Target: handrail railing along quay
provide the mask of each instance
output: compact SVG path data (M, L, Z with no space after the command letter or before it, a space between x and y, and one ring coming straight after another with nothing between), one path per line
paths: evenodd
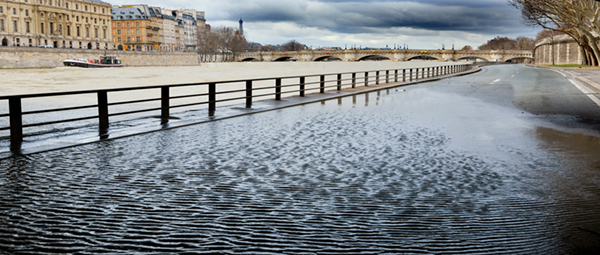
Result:
M24 134L24 129L28 128L53 125L74 122L88 121L96 119L100 136L105 137L108 132L111 117L130 115L152 112L160 112L159 118L162 124L168 123L171 118L171 109L195 107L203 105L207 105L209 116L214 116L217 103L236 101L245 101L246 107L251 109L254 99L272 97L276 100L281 100L283 95L296 94L302 97L310 91L318 91L323 94L329 89L341 90L347 88L355 88L360 85L366 86L394 82L406 82L466 71L472 68L472 64L462 64L431 67L407 68L322 74L268 78L259 78L240 80L219 81L166 85L161 85L94 90L73 91L4 96L0 96L0 101L8 101L8 113L0 113L0 124L3 118L9 125L0 127L0 132L10 130L10 149L14 152L19 152L24 138L33 134ZM87 104L46 109L23 110L23 100L81 95L94 96L97 104ZM50 114L82 110L95 113L69 118L29 123L23 123L23 116ZM109 94L120 93L136 93L149 90L157 90L156 96L132 100L109 102ZM151 103L158 105L147 108L115 112L111 111L111 107L127 106ZM177 89L189 89L196 88L194 93L176 95L172 93ZM190 100L196 98L206 99L186 103L172 104L178 100ZM226 85L236 85L234 89L224 90L218 90Z

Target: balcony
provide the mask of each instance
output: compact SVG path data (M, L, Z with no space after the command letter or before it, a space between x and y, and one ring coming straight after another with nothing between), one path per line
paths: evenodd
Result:
M161 29L158 27L153 27L152 30L156 30L157 31Z
M155 35L150 33L146 35L148 36L146 37L153 37Z

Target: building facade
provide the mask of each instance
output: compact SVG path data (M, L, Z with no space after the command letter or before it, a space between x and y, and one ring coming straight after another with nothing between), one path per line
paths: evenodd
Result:
M149 15L141 9L129 6L112 8L112 36L117 49L122 50L145 51L150 51L154 49L156 42L151 40L154 39L152 23Z
M49 45L55 48L101 49L112 49L113 45L110 31L111 21L110 4L97 0L16 0L10 1L0 0L0 45L5 46L28 47L34 47L42 45Z

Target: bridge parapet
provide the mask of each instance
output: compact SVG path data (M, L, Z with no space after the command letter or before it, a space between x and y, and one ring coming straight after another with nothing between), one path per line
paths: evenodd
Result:
M270 62L275 61L290 60L301 61L305 62L322 60L327 58L334 59L340 59L346 62L360 61L366 58L374 56L398 62L409 61L416 58L423 58L436 59L440 61L455 61L463 59L480 59L491 62L503 62L517 58L522 58L533 59L533 55L531 51L510 50L493 50L483 51L477 50L473 51L455 50L428 50L408 49L384 50L380 49L360 50L354 50L314 51L273 52L252 52L242 53L237 56L237 61L263 61Z

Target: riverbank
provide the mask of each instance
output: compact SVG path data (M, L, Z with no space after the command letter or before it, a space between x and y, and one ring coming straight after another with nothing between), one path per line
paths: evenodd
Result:
M17 69L40 68L51 68L62 67L64 59L97 59L101 55L110 55L119 57L126 66L191 66L200 65L200 59L198 53L188 52L146 52L105 50L69 49L24 47L0 47L0 69Z

